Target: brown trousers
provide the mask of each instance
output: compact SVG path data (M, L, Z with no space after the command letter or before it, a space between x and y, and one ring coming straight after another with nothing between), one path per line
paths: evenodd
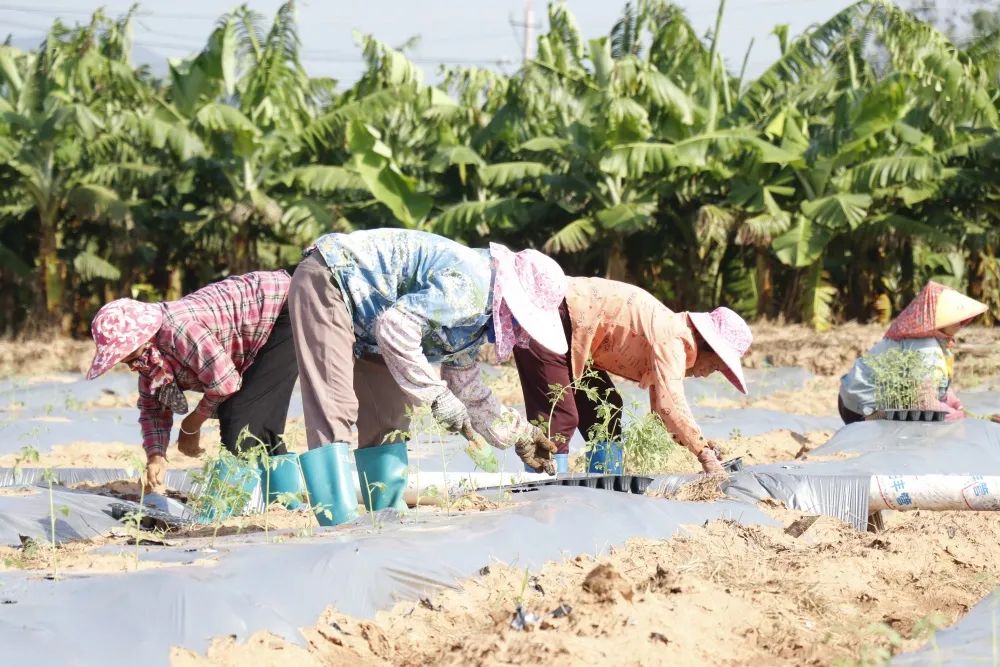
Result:
M353 321L340 289L321 256L314 251L302 261L293 274L289 290L288 301L299 372L308 447L312 449L331 442L350 442L352 424L357 424L359 447L378 445L394 431L404 431L410 426L406 410L415 403L397 384L379 355L368 355L355 360Z
M533 340L527 348L515 347L513 354L520 379L528 419L534 423L548 423L550 436L559 448L559 453L567 453L573 433L578 428L586 440L589 430L600 422L598 411L599 404L581 391L568 390L553 406L551 385L568 386L572 383L572 370L570 350L563 354L555 354ZM622 400L607 372L596 369L596 377L587 380L587 386L596 389L599 395L618 409L609 426L609 432L617 439L621 433L620 414L622 406ZM562 302L560 313L567 340L572 341L572 327L565 301Z

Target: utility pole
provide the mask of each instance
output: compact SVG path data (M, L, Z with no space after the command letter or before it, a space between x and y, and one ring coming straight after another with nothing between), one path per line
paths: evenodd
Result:
M517 21L511 16L509 20L512 29L523 28L522 39L522 51L523 65L530 61L534 54L533 48L534 44L534 29L542 27L534 22L533 0L525 0L523 17L523 21ZM516 38L517 32L515 29L514 33Z
M524 7L524 18L523 23L524 31L523 62L526 64L532 57L534 15L533 8L533 4L532 0L525 0Z

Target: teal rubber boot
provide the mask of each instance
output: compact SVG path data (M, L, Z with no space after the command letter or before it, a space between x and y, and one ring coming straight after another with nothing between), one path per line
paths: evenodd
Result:
M267 494L267 505L278 502L290 510L296 510L303 505L304 484L297 454L291 453L280 455L273 455L261 461L261 492Z
M195 521L204 525L227 519L235 514L241 514L246 510L252 499L260 481L260 474L257 468L247 466L244 462L228 453L224 453L208 472L205 488L197 501L198 512Z
M364 505L370 512L391 507L402 510L406 509L405 495L408 479L408 458L406 441L361 448L355 451L355 461Z
M325 526L333 526L353 520L358 516L357 498L351 475L349 460L349 449L347 443L338 442L326 444L300 455L299 460L310 504L319 524Z
M622 446L617 443L605 441L593 442L587 454L588 472L603 474L623 474L624 452Z

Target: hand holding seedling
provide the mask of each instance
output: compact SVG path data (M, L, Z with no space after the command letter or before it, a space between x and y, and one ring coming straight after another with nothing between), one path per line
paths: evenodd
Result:
M518 440L515 444L515 451L522 461L537 472L543 471L550 475L555 475L555 464L553 456L559 449L539 428L534 428L531 435Z
M204 418L196 412L192 412L181 422L180 431L177 442L178 450L183 454L190 457L197 457L204 453L204 449L200 445L200 428L204 422Z
M165 490L166 461L164 456L159 454L154 454L148 457L145 475L144 494L156 493L163 494Z
M433 417L451 431L465 435L469 439L468 433L473 433L470 416L467 408L451 391L446 391L433 402L431 408Z

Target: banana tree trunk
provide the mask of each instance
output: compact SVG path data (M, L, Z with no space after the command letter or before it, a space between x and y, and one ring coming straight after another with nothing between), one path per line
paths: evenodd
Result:
M36 325L41 329L48 330L59 328L63 303L63 283L65 276L65 266L58 257L59 239L54 212L39 209L40 225L38 272L40 298L37 305Z
M773 311L773 305L774 293L771 260L768 251L770 246L759 246L755 248L756 254L756 276L758 291L758 300L756 312L757 317L770 317Z
M175 267L169 270L167 290L165 292L165 300L179 300L183 295L183 269L180 267Z
M624 252L624 240L620 235L616 235L613 240L608 255L605 278L612 280L625 281L627 277L627 259Z
M982 301L984 296L984 285L985 263L986 251L975 249L969 253L968 286L968 293L970 297Z
M232 240L232 248L230 264L230 272L237 275L246 273L250 270L251 242L246 225L240 227Z

